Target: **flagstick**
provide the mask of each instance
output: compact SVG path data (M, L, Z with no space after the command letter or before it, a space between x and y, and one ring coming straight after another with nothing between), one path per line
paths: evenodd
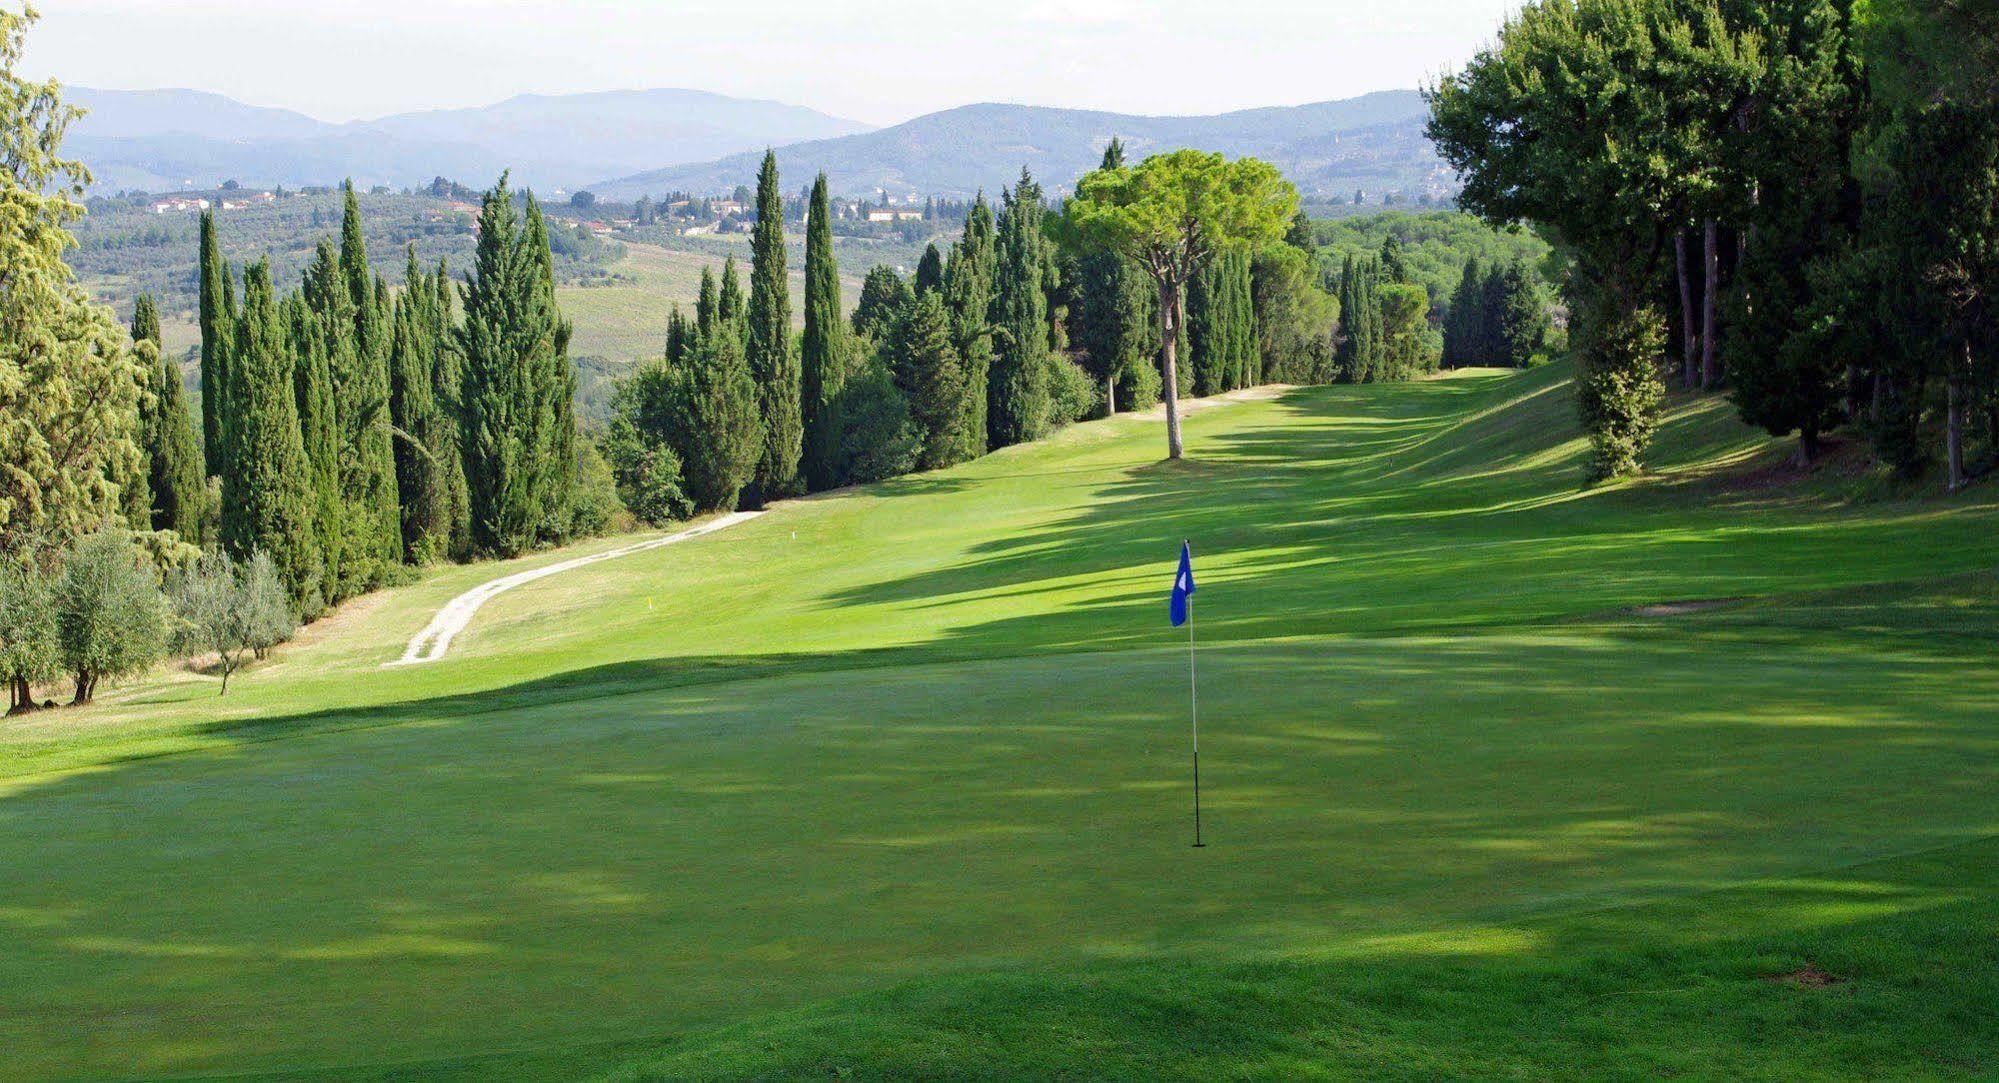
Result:
M1189 631L1190 704L1190 713L1192 726L1193 762L1195 847L1204 847L1201 835L1199 756L1198 739L1198 704L1194 641L1194 616L1193 599L1190 594L1186 599Z

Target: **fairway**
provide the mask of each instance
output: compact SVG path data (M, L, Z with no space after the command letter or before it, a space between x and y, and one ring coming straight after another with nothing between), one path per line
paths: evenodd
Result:
M638 541L609 538L504 564L450 568L354 603L215 699L213 682L179 673L118 690L90 712L48 712L0 730L0 1077L37 1080L217 1073L339 1077L1082 1076L1978 1077L1998 1072L1999 708L1999 506L1989 485L1952 498L1906 496L1836 466L1802 480L1719 399L1670 403L1652 478L1585 490L1567 365L1387 385L1298 389L1190 412L1187 462L1165 462L1158 417L1098 421L952 469L794 502L721 532L552 575L494 597L435 664L384 669L445 602L491 577ZM1193 541L1199 596L1205 850L1190 848L1185 640L1166 624L1166 594L1181 538Z

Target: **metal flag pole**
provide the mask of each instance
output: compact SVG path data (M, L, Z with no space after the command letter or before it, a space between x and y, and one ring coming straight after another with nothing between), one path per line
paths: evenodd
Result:
M1201 832L1199 754L1198 735L1198 691L1195 662L1194 613L1193 599L1191 592L1186 599L1189 635L1190 711L1193 759L1195 847L1204 847Z

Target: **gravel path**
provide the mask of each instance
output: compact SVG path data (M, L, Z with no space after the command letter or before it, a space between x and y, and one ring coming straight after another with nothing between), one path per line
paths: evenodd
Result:
M669 536L649 540L594 554L562 561L490 580L461 594L447 603L409 643L402 657L386 665L422 664L439 660L445 655L456 635L466 627L476 613L488 600L512 588L576 568L687 540L717 531L761 515L763 511L737 511Z

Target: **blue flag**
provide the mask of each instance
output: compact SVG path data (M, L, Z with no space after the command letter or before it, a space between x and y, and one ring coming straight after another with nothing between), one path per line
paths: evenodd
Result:
M1191 545L1184 540L1177 572L1174 581L1170 604L1170 617L1172 626L1179 627L1189 619L1191 597L1196 589L1191 564Z

